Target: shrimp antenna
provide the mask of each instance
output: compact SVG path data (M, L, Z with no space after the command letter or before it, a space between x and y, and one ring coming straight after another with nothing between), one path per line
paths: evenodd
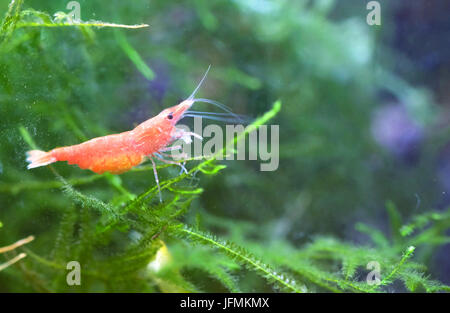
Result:
M221 103L210 99L203 98L200 98L196 99L192 99L196 102L199 102L208 103L213 105L219 108L228 113L238 120L238 121L242 122L242 120L237 114L233 113L229 107Z
M199 83L193 92L188 98L188 100L192 100L194 97L196 93L201 86L207 76L208 73L211 67L211 65L209 65L207 70Z

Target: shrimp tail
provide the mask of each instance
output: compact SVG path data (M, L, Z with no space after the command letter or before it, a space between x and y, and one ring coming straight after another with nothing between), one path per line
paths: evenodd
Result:
M54 157L52 153L38 150L32 150L26 152L27 157L26 161L29 163L27 167L29 169L47 165L53 163L57 161L56 157Z

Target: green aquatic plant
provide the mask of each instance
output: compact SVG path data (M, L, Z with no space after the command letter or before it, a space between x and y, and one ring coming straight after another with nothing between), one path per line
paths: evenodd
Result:
M97 280L103 282L107 291L200 291L201 287L189 280L189 275L180 275L181 270L194 268L217 280L225 290L234 292L243 290L232 273L248 269L266 279L268 284L282 292L302 292L322 290L337 292L372 292L385 290L396 281L403 281L406 289L411 291L422 290L429 292L449 291L450 287L426 278L423 265L411 261L415 247L408 244L418 242L418 235L393 245L382 233L363 224L358 224L357 229L371 238L375 247L357 246L330 238L318 238L301 249L297 249L284 242L274 242L266 247L237 236L238 244L229 240L224 240L199 229L199 225L189 226L180 221L181 217L189 211L192 200L202 192L202 188L175 187L197 171L210 175L217 175L225 166L216 164L213 157L196 164L188 173L161 182L161 189L170 191L173 195L171 199L161 204L153 201L157 195L156 185L151 187L124 205L118 206L81 193L55 171L60 184L52 183L53 187L60 186L63 193L73 201L73 207L68 208L64 214L54 247L51 260L42 257L27 249L28 255L37 262L35 266L51 269L55 278L52 287L47 286L48 290L56 291L67 290L63 272L65 268L63 261L78 260L83 264L85 278L81 290L90 291ZM276 102L273 109L250 125L233 142L240 140L275 116L281 108L281 102ZM126 244L110 256L100 259L94 258L104 246L115 244L115 238L123 237L134 233L135 240L125 239ZM164 270L151 271L148 266L157 258L157 253L163 249L171 255L161 237L175 247L175 256L158 265ZM372 284L356 273L372 261L380 263L379 281ZM200 245L199 252L211 249L222 255L211 257L186 257L178 251L184 249L183 253L190 253ZM239 223L224 223L230 233L243 232ZM387 207L393 219L400 217L392 203L388 203ZM29 134L21 127L21 133L30 146L35 146ZM412 224L399 229L413 228ZM440 214L440 221L448 214ZM217 151L216 157L225 151ZM400 221L396 220L392 224L397 225Z
M149 207L147 203L154 197L157 191L156 186L151 187L121 208L106 203L94 197L84 195L75 189L53 169L55 174L61 182L63 191L85 215L85 223L93 220L96 213L100 222L90 236L79 238L80 244L76 249L83 251L93 251L92 245L111 240L110 236L117 230L123 231L132 230L139 233L141 238L138 242L119 254L124 256L103 262L95 262L95 267L101 266L103 274L106 268L111 267L111 271L121 276L120 280L126 280L125 274L130 273L130 281L136 278L136 271L141 270L154 258L160 244L157 238L163 232L186 238L193 242L199 242L216 247L230 257L249 268L254 270L285 290L300 292L300 288L295 286L295 281L287 276L276 272L267 264L253 256L244 249L231 243L217 239L212 236L184 226L178 222L178 218L186 212L193 197L202 192L199 188L193 189L185 188L175 189L171 186L198 171L208 175L213 175L224 169L225 165L216 165L214 161L216 157L225 153L226 149L275 116L281 108L281 102L275 102L273 109L246 127L245 131L238 136L228 145L211 157L190 169L187 174L181 174L175 178L161 182L161 190L168 189L176 195L167 203L161 204L155 208ZM232 286L230 277L218 269L217 276L228 287ZM32 253L30 255L45 265L52 265L57 268L62 268L61 264L57 266L54 261L46 261ZM36 146L23 126L20 130L24 138L32 148ZM79 255L71 255L72 259L80 259L83 264L89 263L94 268L94 261L85 259ZM69 242L61 243L57 240L57 247L64 249L70 246ZM60 232L56 238L68 238L68 233ZM108 278L94 271L94 275L88 271L89 276ZM86 229L92 226L84 225L83 235L90 232ZM66 232L73 233L74 229L68 228ZM119 266L121 271L115 271L114 266ZM56 247L55 254L61 254ZM67 225L67 221L63 221L62 225Z
M29 256L14 266L0 268L0 290L60 292L255 292L379 292L402 291L449 292L449 287L430 277L427 260L435 248L449 242L450 210L409 214L407 201L387 202L385 206L390 226L389 232L365 223L355 223L357 240L342 239L342 234L334 230L341 227L334 219L353 225L354 219L345 220L347 208L359 207L354 202L362 199L368 206L387 195L374 182L364 158L376 151L358 131L368 124L367 94L375 93L371 83L378 81L395 89L416 91L399 83L397 77L383 71L374 78L363 70L371 44L359 23L352 21L336 24L325 19L326 8L308 7L307 1L298 1L294 9L279 3L278 18L256 15L247 3L232 4L228 1L197 2L191 12L206 31L200 33L190 24L168 30L162 45L157 39L144 49L139 46L145 37L136 37L135 29L144 25L128 25L93 21L75 21L63 11L53 15L24 6L24 0L17 0L10 3L0 28L0 109L2 114L0 164L0 218L9 227L0 229L0 240L10 243L31 233L39 238L25 247L16 248ZM131 125L117 118L130 110L130 103L141 99L120 98L122 94L132 97L137 90L147 105L148 86L128 77L143 77L145 82L153 82L162 76L148 60L162 59L180 71L191 72L204 66L199 59L207 45L231 55L228 63L248 66L218 65L211 77L226 86L230 102L246 102L251 113L266 111L212 158L188 160L188 173L179 173L175 165L157 164L164 201L159 203L157 186L153 183L152 166L144 164L121 175L91 174L63 164L27 172L23 155L26 150L75 143ZM282 124L286 132L280 147L283 166L274 174L257 174L242 165L230 165L216 160L217 156L233 151L234 144L262 125L273 121ZM117 1L117 12L126 12L133 21L148 17L144 12L180 13L167 3L150 10L140 3L131 9ZM69 285L66 278L70 271L67 266L73 260L81 265L81 284ZM231 54L218 38L228 31L233 33L240 54ZM221 23L213 12L218 10L225 16L240 17L241 23ZM174 76L172 84L190 91L192 82ZM159 104L165 107L176 102L176 96L170 94ZM348 38L360 44L359 55L349 48ZM321 224L326 231L327 235L319 235L312 230ZM160 16L154 13L156 38ZM381 187L389 175L380 171ZM268 66L266 58L272 55L276 60Z
M130 25L112 23L92 20L87 22L73 20L71 16L64 12L56 12L53 19L47 12L42 12L32 9L22 9L24 0L12 0L9 5L8 10L3 20L0 30L0 42L1 42L8 38L16 28L27 27L62 27L73 26L81 28L100 27L125 28L134 29L150 26L146 24Z

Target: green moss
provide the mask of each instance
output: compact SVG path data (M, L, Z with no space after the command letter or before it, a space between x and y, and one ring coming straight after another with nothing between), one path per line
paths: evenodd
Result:
M0 291L93 292L133 291L138 292L323 292L449 291L449 287L435 280L438 272L430 259L439 247L449 242L450 209L432 210L436 187L429 184L438 150L445 138L431 138L421 163L413 168L403 168L372 143L370 135L370 119L376 106L375 94L385 87L400 98L420 94L420 117L430 121L437 113L424 91L411 87L382 63L380 71L372 71L374 39L360 19L342 23L327 17L335 2L329 0L324 7L274 3L274 17L254 10L249 4L225 1L197 1L192 9L187 2L176 8L164 2L137 1L133 6L121 1L113 1L115 23L100 22L89 19L92 15L103 20L112 13L89 2L83 2L82 16L86 22L77 23L61 10L55 17L48 13L61 4L51 0L33 10L29 1L13 1L7 9L0 30L0 176L0 239L1 247L33 233L37 240L19 249L28 255L19 265L5 268L0 275ZM28 149L49 149L124 130L175 103L192 89L193 80L188 78L212 63L210 79L216 97L245 114L258 117L237 137L209 159L189 160L187 174L168 164L157 165L164 202L160 203L151 165L142 165L119 176L107 174L97 175L63 164L27 171L24 154ZM222 162L217 159L258 128L269 123L280 124L280 169L270 173L256 172L254 162ZM70 286L66 283L67 263L74 259L82 264L82 285ZM410 190L423 190L422 206L415 212L409 208L417 206ZM366 281L375 263L379 265L379 283L374 285ZM181 13L180 24L166 24L170 17Z

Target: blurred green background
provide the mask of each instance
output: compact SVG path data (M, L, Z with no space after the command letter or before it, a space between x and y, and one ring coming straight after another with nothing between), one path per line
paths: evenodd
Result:
M371 246L370 237L356 230L354 225L367 225L380 231L394 245L399 225L392 225L386 205L394 207L403 224L410 222L415 216L433 211L444 214L450 199L450 131L448 122L449 46L448 1L381 1L381 26L369 26L366 22L366 1L301 0L293 1L80 1L81 19L123 24L149 24L148 28L132 29L75 27L18 27L9 35L3 34L0 50L0 219L0 247L32 234L37 238L28 247L39 256L50 258L63 214L73 203L60 189L53 173L46 168L26 170L25 151L30 149L19 130L23 126L41 149L49 150L57 146L76 144L90 138L128 130L164 109L178 103L190 94L209 64L213 67L199 95L225 103L235 112L254 118L269 110L276 99L282 100L282 111L269 123L280 125L280 165L275 172L259 172L259 161L224 162L228 167L213 176L197 176L190 183L205 190L191 201L183 222L190 225L196 224L218 236L235 240L257 253L258 247L270 246L276 255L272 242L284 242L294 249L301 249L323 235L352 245ZM154 185L152 171L122 174L117 178L100 179L75 187L82 192L118 206ZM431 235L416 243L414 260L426 267L426 272L443 283L450 284L448 232L450 223L447 217ZM42 291L34 280L53 281L53 276L40 270L34 258L26 257L21 268L12 267L0 273L0 291ZM21 8L50 13L69 12L66 1L26 0ZM271 291L264 281L226 266L239 279L242 291ZM221 291L217 284L208 282L201 273L185 271L182 276L205 291ZM93 175L76 167L61 163L54 166L66 180ZM189 249L162 234L170 252L183 258ZM162 180L177 176L178 169L159 170ZM84 291L113 291L92 282ZM9 1L1 0L0 7L2 17L7 13ZM32 14L24 17L23 23L41 21ZM357 264L364 270L354 279L363 280L365 264ZM402 291L404 287L394 284L387 290ZM404 241L397 251L399 258L407 245ZM198 110L211 110L211 106L199 105ZM96 252L108 255L108 248ZM339 265L328 272L340 272Z

